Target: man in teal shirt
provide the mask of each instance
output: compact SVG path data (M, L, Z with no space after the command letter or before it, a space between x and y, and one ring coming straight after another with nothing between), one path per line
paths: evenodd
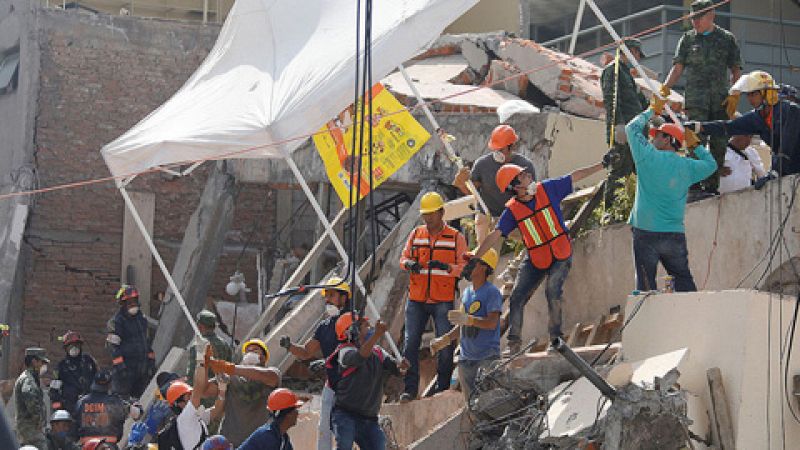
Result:
M665 102L654 95L650 108L637 116L627 124L625 130L637 170L637 184L634 205L628 222L632 226L633 238L634 262L636 270L636 288L640 290L657 290L656 277L657 265L660 261L669 275L674 277L676 291L697 291L696 287L688 265L688 254L684 229L684 214L688 190L691 185L704 179L717 169L716 161L707 149L699 144L696 134L689 130L685 131L686 146L697 159L681 156L676 152L684 145L684 131L677 125L669 123L650 129L650 141L643 132L653 114L660 114Z

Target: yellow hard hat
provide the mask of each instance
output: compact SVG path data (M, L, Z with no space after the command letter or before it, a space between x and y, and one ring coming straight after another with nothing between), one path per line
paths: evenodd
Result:
M251 345L256 345L260 347L264 351L265 355L265 364L270 359L270 353L267 346L264 341L254 338L247 341L243 344L241 348L242 354L244 354L247 352L247 348Z
M488 265L494 270L496 268L499 258L498 254L496 250L491 248L479 259Z
M328 280L324 284L332 286L331 287L322 289L322 294L323 296L327 295L327 290L341 291L346 292L351 297L352 293L350 285L340 277L332 277Z
M427 192L422 198L420 204L420 213L423 214L432 213L437 211L443 208L445 203L441 195L436 192Z

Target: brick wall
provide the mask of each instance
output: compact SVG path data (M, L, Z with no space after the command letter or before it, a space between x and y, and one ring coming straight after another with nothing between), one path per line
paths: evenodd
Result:
M40 92L35 133L36 161L41 185L48 186L107 176L108 172L99 152L103 145L119 136L171 96L197 67L213 44L219 28L213 26L123 17L97 16L51 10L42 12L38 25L38 38L41 49ZM25 236L31 250L31 261L26 271L21 341L14 344L15 355L28 345L41 345L58 359L64 354L56 338L67 329L79 330L88 341L88 347L104 365L110 362L103 345L105 323L116 309L113 298L119 284L124 204L111 182L87 186L39 195ZM132 183L129 189L156 193L155 239L167 265L171 268L186 226L205 183L207 168L198 169L189 177L171 180L162 174L143 175ZM232 247L245 243L255 220L258 224L250 247L264 247L274 229L275 201L267 185L242 184L232 228L226 243ZM220 297L239 256L239 249L228 249L222 258L209 295ZM256 286L255 253L247 252L240 263L250 285ZM154 263L152 293L163 291L167 284Z

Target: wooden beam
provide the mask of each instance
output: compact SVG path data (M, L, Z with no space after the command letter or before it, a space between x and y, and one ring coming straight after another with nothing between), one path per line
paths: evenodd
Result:
M707 376L712 406L712 413L716 434L719 440L718 444L721 450L735 450L735 436L731 418L726 394L720 370L717 366L707 370Z
M125 208L121 262L121 273L120 278L123 283L135 285L140 295L140 306L144 314L150 316L151 290L151 281L153 258L144 238L139 230L129 209ZM150 236L153 236L153 227L155 211L155 194L151 192L141 192L127 191L135 206Z
M574 238L583 227L593 211L603 199L603 193L606 181L607 180L601 180L594 188L594 192L591 197L578 211L574 217L570 222L569 227L569 235Z

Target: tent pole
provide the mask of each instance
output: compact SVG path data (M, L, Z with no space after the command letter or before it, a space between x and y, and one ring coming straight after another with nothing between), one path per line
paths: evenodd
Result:
M427 104L422 97L402 64L397 66L402 74L407 84L414 94L417 100L419 106L421 106L427 118L437 133L440 127ZM460 171L464 166L460 157L458 157L448 141L439 137L440 140L444 145L449 157L456 165ZM475 186L471 180L467 180L466 185L469 190L478 202L481 208L487 215L491 215L486 205Z
M325 232L330 238L344 262L347 264L349 259L345 250L338 237L335 233L331 224L325 215L296 164L289 154L285 158L296 179L299 183L325 229ZM357 271L354 278L359 289L365 296L367 305L369 311L376 319L380 318L380 314L370 297L366 295L366 289ZM400 360L402 356L391 335L387 333L385 336L393 353Z
M196 336L200 337L201 335L195 321L187 307L180 291L177 287L170 273L167 269L164 262L154 244L151 237L148 232L127 192L125 187L118 182L118 188L124 200L127 207L131 213L134 220L142 234L151 253L167 281L170 288L174 293Z

